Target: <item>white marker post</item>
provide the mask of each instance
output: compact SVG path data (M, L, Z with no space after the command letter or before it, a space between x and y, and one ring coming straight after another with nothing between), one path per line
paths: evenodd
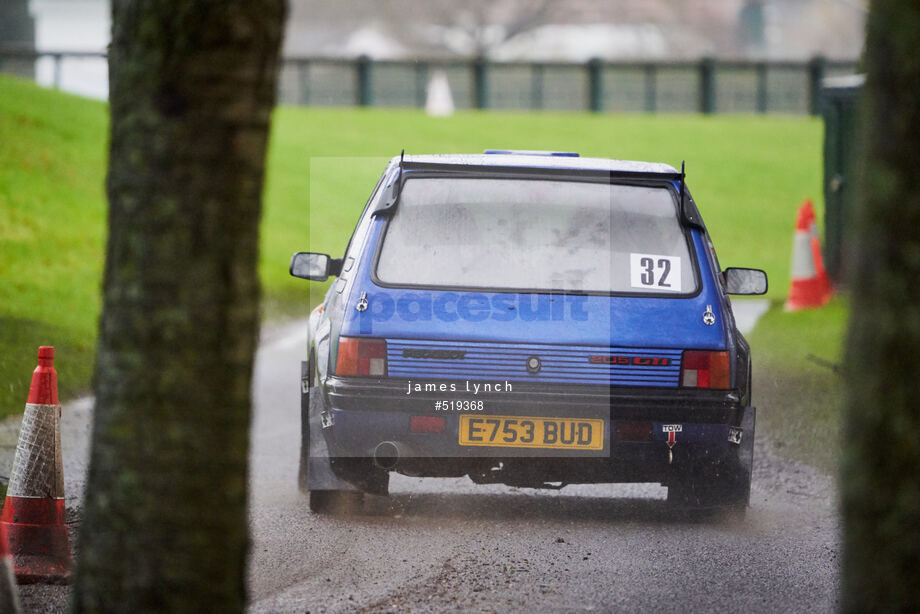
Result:
M430 116L437 117L444 117L452 115L454 111L454 104L447 76L443 70L438 70L433 73L427 87L426 113Z

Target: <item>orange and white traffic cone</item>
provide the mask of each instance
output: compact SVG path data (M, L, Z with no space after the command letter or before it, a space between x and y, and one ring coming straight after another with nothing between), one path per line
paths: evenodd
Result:
M4 534L12 556L14 572L18 583L67 583L73 566L67 530L64 520L65 507L60 426L61 408L58 402L57 375L53 365L54 347L43 346L38 349L38 365L33 374L6 498L0 521L0 534Z
M790 311L819 307L827 303L833 293L823 262L820 241L817 231L816 218L812 201L807 199L798 210L793 250L791 282L789 294L785 308Z

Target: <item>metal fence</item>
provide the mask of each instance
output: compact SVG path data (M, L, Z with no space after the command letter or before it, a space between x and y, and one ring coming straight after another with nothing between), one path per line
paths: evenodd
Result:
M294 105L407 107L424 107L430 77L436 70L445 73L456 109L587 110L597 112L661 112L818 114L820 110L821 80L826 77L850 74L856 70L856 61L815 58L808 61L763 61L703 59L693 61L613 62L594 60L584 63L561 63L490 62L480 59L375 61L366 57L352 58L284 58L279 83L279 102ZM44 81L55 87L66 87L69 64L91 62L105 64L106 56L102 53L0 51L0 71L44 62Z

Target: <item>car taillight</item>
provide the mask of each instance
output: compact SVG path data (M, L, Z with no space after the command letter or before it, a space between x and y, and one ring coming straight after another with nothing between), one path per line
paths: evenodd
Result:
M382 376L386 375L386 341L381 339L370 339L351 337L339 337L338 352L336 366L336 375Z
M729 353L725 351L696 351L688 350L683 352L681 366L680 383L681 387L697 388L730 389L730 368Z

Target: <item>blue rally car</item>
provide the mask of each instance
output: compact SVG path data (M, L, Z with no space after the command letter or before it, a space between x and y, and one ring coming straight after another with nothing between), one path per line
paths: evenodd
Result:
M746 508L749 500L755 419L751 398L750 348L736 327L728 294L764 294L767 275L757 269L720 268L709 235L684 181L684 173L668 165L581 157L564 153L489 151L480 155L399 156L389 163L366 205L342 258L302 252L292 256L291 275L318 281L338 277L309 319L308 354L302 365L302 447L299 486L310 493L310 509L327 512L366 493L387 494L390 471L416 476L468 477L478 483L501 483L520 487L557 488L573 483L658 482L668 487L668 500L680 506Z

